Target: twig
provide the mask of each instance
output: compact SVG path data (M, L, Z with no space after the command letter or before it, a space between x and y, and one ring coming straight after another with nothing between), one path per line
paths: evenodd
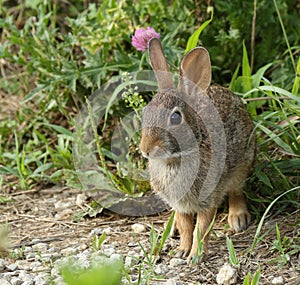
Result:
M246 102L257 101L274 100L293 100L292 98L284 97L272 98L274 97L258 97L256 98L250 98L244 99Z
M254 0L254 6L252 22L252 26L251 41L251 61L250 65L251 73L252 74L254 64L254 60L255 44L255 34L256 20L257 0Z
M16 196L26 194L35 193L40 191L40 189L33 189L29 190L21 191L15 193L11 193L10 196Z
M32 241L20 243L15 245L12 245L12 248L17 248L25 246L31 246L41 242L44 243L56 241L64 241L62 240L66 239L61 236L57 236L57 237L46 238L42 239L37 239L36 241Z

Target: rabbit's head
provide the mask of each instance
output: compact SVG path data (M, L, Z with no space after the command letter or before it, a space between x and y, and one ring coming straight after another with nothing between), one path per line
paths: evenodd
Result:
M140 147L143 155L151 159L163 159L180 157L191 153L198 150L199 143L205 135L204 129L201 126L201 120L197 111L201 106L201 98L204 98L211 81L211 67L209 55L206 49L199 47L194 49L187 54L181 61L178 87L175 88L172 77L159 40L154 38L149 41L149 51L150 61L158 83L158 93L154 96L152 100L143 110L142 129L142 137Z

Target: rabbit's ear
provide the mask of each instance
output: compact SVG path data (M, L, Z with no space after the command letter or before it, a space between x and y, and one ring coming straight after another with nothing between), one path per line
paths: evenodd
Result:
M172 77L165 57L162 48L160 41L156 38L153 38L149 41L148 45L150 61L156 77L158 84L159 90L162 90L168 88L174 89L174 85Z
M190 51L183 59L181 63L180 72L180 76L179 89L189 94L193 94L194 88L196 87L200 88L200 90L204 91L210 86L211 78L211 64L209 54L207 50L201 46Z

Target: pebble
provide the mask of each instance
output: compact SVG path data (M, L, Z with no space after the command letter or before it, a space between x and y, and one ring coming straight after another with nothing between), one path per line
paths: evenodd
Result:
M15 263L11 263L13 264L10 264L7 266L6 267L9 271L13 272L17 270L18 269L18 265Z
M134 233L141 233L146 231L146 226L142 224L138 223L136 223L132 225L131 228Z
M76 248L68 247L66 248L65 248L61 250L61 254L65 256L69 256L73 255L77 253L77 249Z
M66 209L71 208L72 204L73 203L69 202L57 201L54 205L55 209L58 210L62 210Z
M166 266L162 264L158 264L160 265L156 265L154 268L154 270L155 274L160 275L164 275L169 272L169 268Z
M279 277L274 277L271 282L271 284L278 284L276 285L284 284L284 280L282 276L277 276Z
M102 229L98 228L96 228L92 230L91 231L89 235L91 237L96 236L100 236L102 233Z
M138 264L139 260L136 257L132 256L126 256L125 258L124 265L126 269L132 269L133 266L137 264Z
M33 249L36 251L40 252L44 252L48 250L48 244L44 243L40 243L42 242L35 244L32 246L32 250Z
M236 284L237 278L237 273L235 268L226 263L221 267L219 272L217 275L216 280L218 284L225 285Z
M180 265L186 264L187 262L186 260L179 258L172 258L170 261L170 267L176 267Z
M4 270L5 267L5 263L4 259L0 259L0 271Z
M78 206L83 206L85 204L87 196L86 198L86 195L83 193L77 195L75 204Z
M23 282L20 278L16 277L12 277L11 280L11 284L14 285L21 285Z
M3 285L12 285L10 282L5 279L0 278L0 284Z
M115 253L115 249L113 247L109 246L109 247L103 249L103 254L109 257L113 254Z

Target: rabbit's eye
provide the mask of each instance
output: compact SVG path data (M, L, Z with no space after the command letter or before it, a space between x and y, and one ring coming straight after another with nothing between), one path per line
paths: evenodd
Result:
M170 118L170 121L171 125L177 125L181 124L182 120L182 116L180 112L178 111L174 111L176 112L173 112Z

